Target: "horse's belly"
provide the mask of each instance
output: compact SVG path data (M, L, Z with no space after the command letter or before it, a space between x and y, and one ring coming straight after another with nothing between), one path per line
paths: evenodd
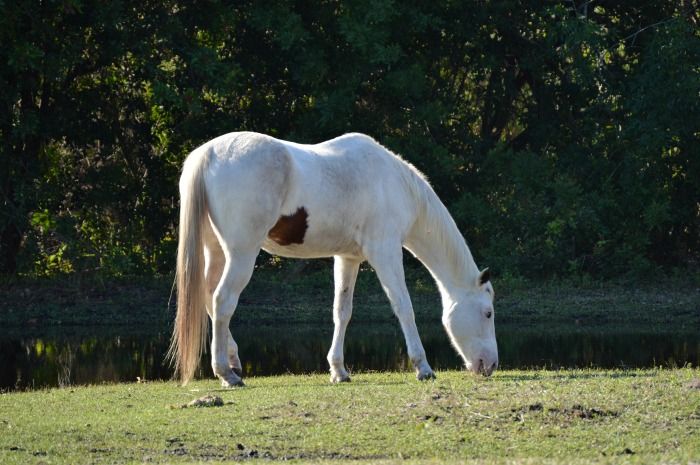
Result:
M262 248L267 252L281 257L300 258L316 258L331 257L335 255L343 255L362 256L359 246L354 246L334 247L302 244L280 245L268 238L263 244Z
M328 224L323 224L307 221L307 216L305 210L300 208L292 215L282 216L269 232L261 248L272 254L286 257L299 258L315 258L328 257L336 255L346 255L361 256L361 248L350 230L333 227Z

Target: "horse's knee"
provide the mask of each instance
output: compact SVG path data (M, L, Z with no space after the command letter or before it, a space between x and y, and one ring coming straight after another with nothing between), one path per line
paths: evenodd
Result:
M335 309L334 314L334 322L337 326L339 324L342 325L347 325L351 318L352 313L352 309L346 307L344 308Z

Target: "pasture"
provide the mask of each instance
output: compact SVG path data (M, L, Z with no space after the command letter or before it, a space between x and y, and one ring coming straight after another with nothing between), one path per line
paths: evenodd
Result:
M490 378L477 377L465 372L438 372L436 381L416 382L413 372L353 374L353 382L331 385L327 375L295 375L247 379L247 387L222 390L215 379L195 381L182 388L173 382L153 382L91 386L0 394L0 462L5 464L44 463L214 463L232 461L264 462L290 460L300 463L690 463L700 460L700 369L681 368L626 371L577 370L567 371L498 371ZM224 405L209 407L182 407L189 402L206 395L220 396Z

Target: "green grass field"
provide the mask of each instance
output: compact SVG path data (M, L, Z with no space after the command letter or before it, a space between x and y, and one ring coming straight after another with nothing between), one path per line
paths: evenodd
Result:
M436 382L417 382L411 373L356 373L351 384L330 385L325 375L248 378L246 387L222 391L215 380L201 380L184 387L173 382L105 385L0 394L0 463L173 463L289 460L306 463L544 463L697 463L700 459L700 370L688 368L669 370L611 371L502 371L487 380L462 372L439 372ZM217 407L181 407L185 404L204 395L220 395L224 404Z

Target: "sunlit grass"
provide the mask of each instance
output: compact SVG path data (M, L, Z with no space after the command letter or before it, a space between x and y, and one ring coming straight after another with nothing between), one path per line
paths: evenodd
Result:
M53 463L190 462L238 460L247 458L334 462L351 459L367 462L403 460L437 462L487 461L523 463L618 462L686 462L700 458L700 389L692 387L692 380L700 377L700 369L605 371L591 370L563 371L501 371L488 380L460 372L439 372L436 382L420 383L409 373L355 373L352 384L330 385L326 375L248 378L246 388L222 391L215 380L201 380L184 387L164 382L77 387L0 395L0 463ZM224 406L203 408L181 408L185 404L204 395L221 396Z

